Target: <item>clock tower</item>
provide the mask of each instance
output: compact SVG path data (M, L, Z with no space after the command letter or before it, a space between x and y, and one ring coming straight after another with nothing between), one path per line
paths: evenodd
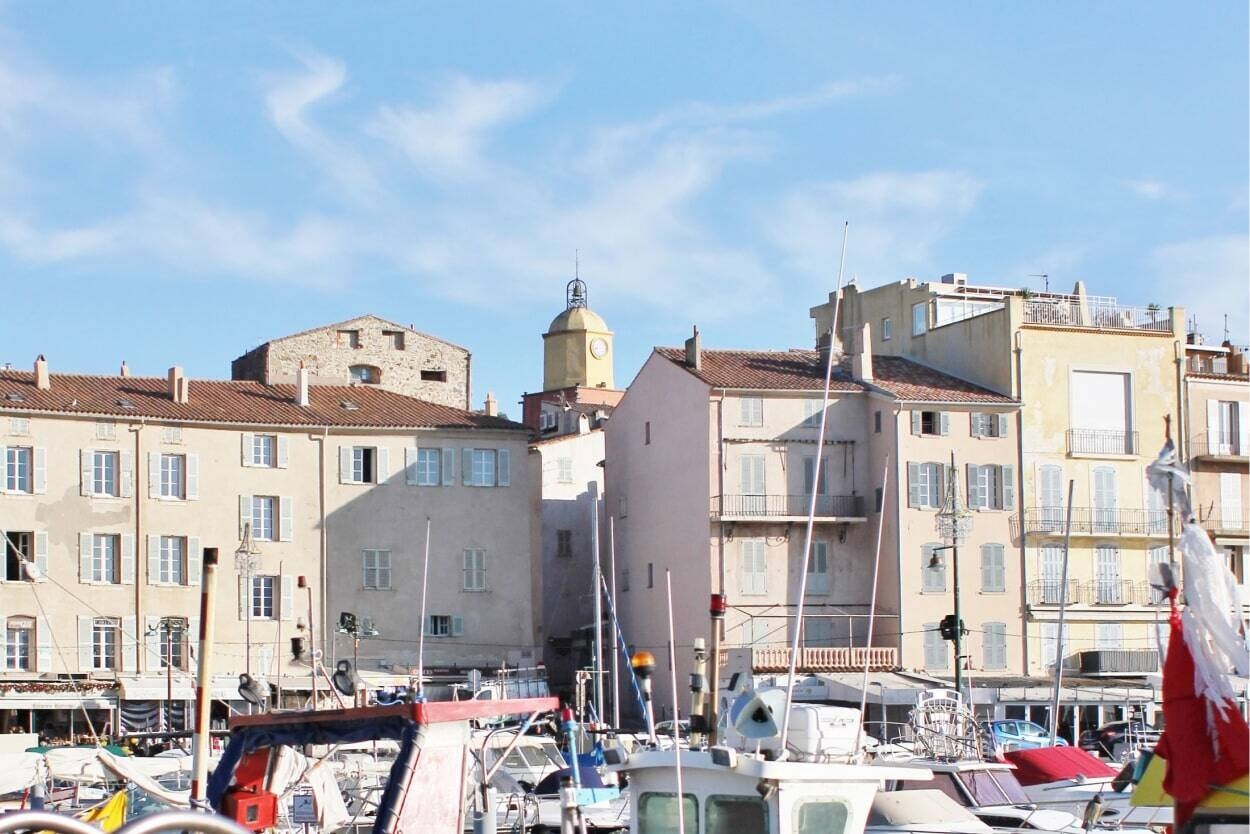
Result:
M570 388L592 388L613 389L613 334L600 316L588 308L586 283L575 277L566 287L566 309L553 320L547 332L543 334L544 344L544 392Z

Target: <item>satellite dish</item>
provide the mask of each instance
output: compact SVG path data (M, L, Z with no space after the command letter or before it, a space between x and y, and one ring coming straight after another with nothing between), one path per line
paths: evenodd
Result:
M778 687L760 690L749 691L738 697L730 708L729 719L730 725L744 738L762 740L781 734L777 716L784 711L786 692Z
M256 680L246 673L242 673L239 677L238 691L241 697L250 704L265 708L269 695L268 687Z
M351 661L345 659L339 661L336 665L336 670L331 677L334 686L342 695L353 696L363 687L363 682L352 666Z

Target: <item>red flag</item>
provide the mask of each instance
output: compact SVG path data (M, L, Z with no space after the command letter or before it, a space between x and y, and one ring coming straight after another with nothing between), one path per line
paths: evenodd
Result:
M1250 769L1250 729L1234 703L1224 703L1221 711L1209 699L1195 692L1195 663L1185 640L1179 611L1174 609L1170 619L1171 634L1163 671L1163 708L1165 730L1156 748L1156 754L1166 759L1168 764L1162 786L1176 801L1174 830L1179 830L1188 820L1197 805L1209 794L1212 787L1225 784L1246 774Z

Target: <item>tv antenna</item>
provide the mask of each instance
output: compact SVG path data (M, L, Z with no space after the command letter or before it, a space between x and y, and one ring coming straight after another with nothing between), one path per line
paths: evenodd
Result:
M1049 275L1045 273L1041 273L1039 274L1030 274L1026 277L1039 277L1043 278L1044 282L1044 291L1048 293L1049 291Z

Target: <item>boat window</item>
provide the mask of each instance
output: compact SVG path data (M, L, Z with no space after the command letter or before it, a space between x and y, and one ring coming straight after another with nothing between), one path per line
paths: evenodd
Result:
M758 796L728 795L710 795L705 802L706 822L705 834L769 834L768 806L765 801Z
M966 807L970 804L958 785L952 773L934 773L932 781L906 780L900 780L897 790L917 790L936 789L941 791L962 806Z
M960 774L961 781L972 797L977 806L986 806L1025 803L1029 802L1016 782L1015 786L1020 798L1012 798L1012 792L1006 789L996 780L995 776L1008 776L1014 783L1014 778L1008 773L1004 772L996 774L986 770L973 770Z
M646 792L640 795L638 803L639 814L637 830L638 834L671 834L677 830L677 810L676 795L672 793ZM684 834L698 834L699 826L697 801L694 794L684 793L682 799L682 805L684 817Z
M545 752L539 748L529 747L518 748L529 765L537 767L545 767L548 763L548 758Z
M1032 800L1027 795L1014 773L1009 771L993 771L993 777L1011 804L1030 804Z
M796 804L794 816L796 834L841 834L845 830L849 814L848 806L844 802L820 799L821 800L802 800Z

